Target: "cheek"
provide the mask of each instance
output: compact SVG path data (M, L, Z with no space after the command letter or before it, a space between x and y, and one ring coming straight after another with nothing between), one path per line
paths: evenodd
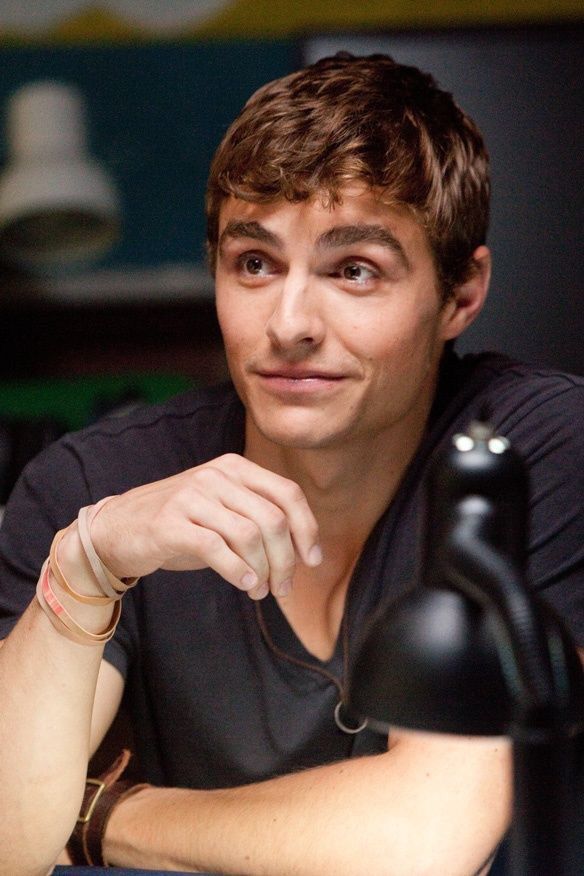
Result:
M336 335L345 349L354 356L364 362L374 365L396 358L407 345L408 333L399 318L377 312L369 314L360 314L358 318L337 325Z
M250 332L251 315L253 314L253 305L244 306L240 296L229 295L219 290L216 294L216 310L218 319L225 345L230 347L237 348Z
M364 324L353 324L351 333L345 336L346 347L360 359L366 369L380 381L399 378L407 382L421 379L435 363L438 348L437 325L435 314L425 314L421 319L415 317L409 318L403 312L399 314L386 314Z

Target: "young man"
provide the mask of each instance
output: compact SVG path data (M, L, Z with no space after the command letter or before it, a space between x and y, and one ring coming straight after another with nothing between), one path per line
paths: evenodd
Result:
M72 854L116 865L271 876L441 873L462 876L485 872L509 818L509 750L505 740L449 738L395 730L388 739L345 726L339 712L358 634L380 600L394 598L415 582L425 470L430 456L484 411L526 458L533 482L529 582L566 617L580 646L584 645L582 480L584 443L575 425L583 410L584 382L576 377L538 372L494 355L456 359L449 344L476 318L486 297L491 259L485 245L489 192L486 151L476 127L426 75L381 56L357 59L342 54L268 85L255 94L228 132L212 164L207 202L210 258L216 279L217 304L233 385L182 397L123 419L107 420L57 443L27 468L8 506L0 540L2 626L0 746L0 871L26 875L46 872L66 844L82 805L87 759L108 730L124 694L134 722L140 778L150 785L127 789L109 779L88 824L78 824ZM120 603L107 600L125 590L121 619L112 641ZM90 785L82 814L96 790Z

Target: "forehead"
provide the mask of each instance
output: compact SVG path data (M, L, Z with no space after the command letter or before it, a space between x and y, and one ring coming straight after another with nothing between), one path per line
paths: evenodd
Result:
M219 236L234 227L254 224L277 236L283 243L288 238L302 236L305 242L316 243L328 231L337 227L386 228L389 234L398 239L406 251L429 254L430 249L425 229L409 207L385 202L382 192L363 185L352 184L341 190L338 203L331 203L327 192L319 193L306 201L292 202L282 198L264 202L248 201L231 196L222 201L219 214Z

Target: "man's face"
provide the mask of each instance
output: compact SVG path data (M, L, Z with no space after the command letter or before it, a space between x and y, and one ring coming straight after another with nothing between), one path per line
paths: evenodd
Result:
M424 230L406 210L387 208L370 188L347 186L341 204L329 209L317 199L293 205L283 200L266 204L249 203L232 197L225 201L220 212L216 283L217 309L232 378L248 413L248 433L279 445L303 448L340 447L356 440L365 446L373 439L418 433L431 405L443 342L451 335L450 318L454 305L441 306L435 268Z

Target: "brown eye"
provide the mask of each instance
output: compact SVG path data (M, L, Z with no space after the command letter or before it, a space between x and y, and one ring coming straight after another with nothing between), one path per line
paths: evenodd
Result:
M361 284L366 282L371 279L374 275L373 271L364 265L357 263L347 263L342 270L342 275L343 279L350 281L356 284Z
M257 275L261 274L264 268L264 260L257 256L250 256L245 259L243 265L246 272L253 275Z
M358 265L349 265L344 268L343 273L344 278L350 280L361 280L361 267Z

